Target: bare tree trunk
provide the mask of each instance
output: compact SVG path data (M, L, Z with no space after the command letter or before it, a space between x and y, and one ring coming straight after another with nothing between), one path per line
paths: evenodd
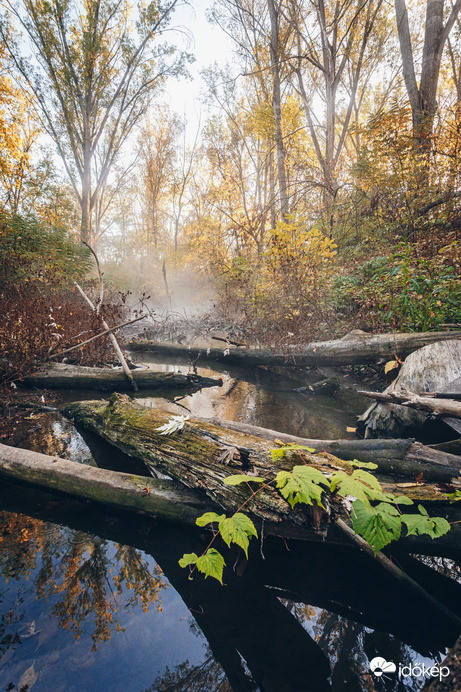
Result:
M405 0L394 0L403 72L406 88L412 111L413 131L416 149L426 157L430 152L433 125L437 107L437 92L441 61L444 47L454 23L461 9L461 0L456 0L445 24L443 16L444 12L444 0L427 0L425 30L420 84L417 83L407 9Z
M91 228L91 214L92 210L91 205L91 159L92 159L89 140L87 140L84 145L83 168L81 172L81 183L82 187L81 196L81 240L87 244L91 244L92 237Z
M281 96L280 73L279 62L280 58L279 51L279 40L278 11L273 0L268 0L268 5L271 27L270 49L271 67L273 78L273 92L272 99L274 115L277 158L277 165L279 188L280 212L282 220L286 218L289 212L289 202L287 186L285 159L285 151L282 132L281 121Z

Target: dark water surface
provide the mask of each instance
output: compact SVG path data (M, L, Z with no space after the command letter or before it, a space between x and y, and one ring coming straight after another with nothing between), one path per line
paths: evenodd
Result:
M210 537L198 531L157 523L145 517L111 512L27 486L0 484L0 690L88 692L95 690L125 691L216 692L261 690L265 692L343 690L420 690L421 677L397 675L399 666L435 663L459 633L450 621L404 588L354 548L342 545L306 544L270 536L252 546L248 563L235 551L226 552L225 586L196 575L192 581L177 562L184 552L202 553ZM195 415L216 416L256 424L307 437L344 438L367 403L349 389L334 398L309 398L293 391L297 384L261 370L249 373L237 369L221 370L223 387L201 391L179 401ZM40 415L30 420L32 432L21 431L16 441L19 446L124 470L125 459L101 443L91 450L70 424L57 415ZM405 568L448 604L461 604L459 583L429 571L419 562L400 556ZM377 656L396 663L397 671L378 677L372 674L368 663ZM439 563L456 577L457 565L446 558ZM66 400L101 397L87 393L66 394ZM159 405L161 397L142 396L147 405ZM169 364L162 368L187 371L187 365ZM173 412L185 411L170 401L166 404Z

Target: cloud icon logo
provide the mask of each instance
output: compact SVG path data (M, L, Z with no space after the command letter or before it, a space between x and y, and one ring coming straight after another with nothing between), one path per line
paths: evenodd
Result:
M385 659L381 657L374 657L370 662L370 668L373 673L376 677L380 677L386 673L396 673L396 664L390 661L389 662Z

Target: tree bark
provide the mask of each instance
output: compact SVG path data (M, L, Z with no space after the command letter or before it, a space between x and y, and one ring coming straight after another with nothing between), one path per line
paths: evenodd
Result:
M277 167L279 188L280 213L282 221L286 219L289 212L289 204L285 160L285 148L283 140L282 125L281 95L280 72L279 20L278 11L275 4L275 0L267 0L271 27L270 46L270 52L271 68L273 80L273 90L272 101L274 116L276 148L277 156Z
M450 15L444 25L444 0L427 0L425 31L420 82L418 87L416 75L407 10L405 0L394 0L403 71L406 88L412 111L413 131L416 146L422 154L427 154L431 146L431 138L437 105L437 92L441 61L445 44L455 21L461 9L461 0L456 0L452 7Z
M394 397L394 401L400 401L398 397L402 396L406 399L409 391L424 397L428 393L461 392L461 340L457 339L451 341L437 342L419 349L407 357L397 377L385 390L384 395ZM364 437L400 437L408 435L417 430L419 434L430 426L434 427L434 421L421 411L394 403L390 399L383 403L375 403L359 418L358 423L363 429ZM448 414L443 417L443 423L437 427L442 428L446 423L460 433L461 429L459 418L455 418ZM444 405L440 399L434 399L431 405L433 409L442 410Z
M146 339L136 338L129 342L128 348L134 351L145 351L173 356L183 355L189 358L197 358L200 354L200 362L217 361L251 366L258 365L286 365L335 366L374 363L398 356L404 358L415 350L438 341L461 339L461 330L450 332L430 332L415 334L406 334L402 333L373 335L364 333L359 335L346 335L343 339L323 342L313 342L305 346L289 347L282 353L277 353L268 349L234 348L223 349L213 348L207 349L179 344L164 343Z
M20 384L42 388L59 389L81 389L111 391L124 391L131 390L132 386L121 369L97 368L59 364L53 364L34 374L23 379ZM204 377L193 374L171 373L156 372L148 369L136 369L131 372L138 389L148 389L183 388L197 390L203 387L222 386L222 379Z
M326 510L314 507L296 505L294 511L273 487L264 488L253 498L247 485L227 486L223 479L237 473L255 474L271 480L278 470L291 470L294 466L308 462L327 474L338 468L351 469L350 463L316 447L317 455L306 451L286 455L283 459L274 461L271 454L274 444L270 440L211 424L203 420L188 419L182 429L163 436L159 428L171 419L171 413L160 409L146 408L129 399L126 395L114 395L109 402L79 402L67 406L64 411L75 423L94 432L129 455L181 482L189 488L203 489L208 496L227 510L235 512L244 505L247 511L262 519L274 522L286 522L315 529L321 534L327 531L331 517L331 509L326 502ZM459 457L439 453L444 460L451 459L451 467L439 466L431 461L411 466L410 471L403 469L403 475L415 482L406 483L386 482L382 484L386 491L407 495L418 502L431 503L449 503L441 489L435 484L423 482L417 483L414 479L414 468L424 475L425 471L439 473L456 487L461 486L458 478L461 462ZM398 462L406 457L413 441L409 440L393 445L400 458L389 459L390 454L384 456L383 464L398 466ZM349 459L355 458L355 450L351 457L349 449Z

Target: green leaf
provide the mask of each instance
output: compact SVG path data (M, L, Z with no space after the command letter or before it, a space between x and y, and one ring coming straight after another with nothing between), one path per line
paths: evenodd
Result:
M232 542L240 546L244 551L248 559L248 552L249 538L253 536L257 537L257 531L251 519L242 513L238 512L231 517L221 519L219 523L219 530L222 538L229 548Z
M358 499L352 505L351 517L354 531L365 539L373 549L375 554L392 541L400 539L402 522L400 513L394 506L384 503L380 503L375 507L367 506Z
M202 527L210 523L216 522L220 522L226 516L223 514L219 515L214 512L207 512L196 519L196 524L201 527Z
M209 548L206 553L198 558L196 562L197 569L205 575L205 578L210 576L218 580L222 584L223 569L225 565L224 557L214 548Z
M382 499L382 490L381 485L377 479L371 474L360 469L356 469L350 476L342 471L336 472L330 477L331 491L334 492L338 487L338 494L342 497L350 495L361 501L365 506L370 507L370 500Z
M264 483L265 479L261 477L255 476L251 476L244 474L233 475L229 476L224 479L224 484L232 486L238 485L244 482L249 482Z
M362 468L373 470L378 468L378 465L373 463L374 462L361 462L355 459L349 462L353 467Z
M312 505L314 499L318 505L323 507L321 500L322 494L325 490L321 486L329 487L329 482L324 475L316 468L305 465L293 467L292 472L280 471L276 477L277 488L279 488L282 495L289 503L292 508L299 502Z
M190 565L196 564L199 558L198 557L195 553L192 553L188 554L184 554L182 558L179 561L179 563L180 567L184 568Z
M399 496L395 497L395 496L386 494L386 499L387 501L391 502L396 505L411 505L413 504L413 500L406 496ZM387 498L388 496L389 498L388 500Z
M428 535L432 538L436 538L445 534L450 530L450 525L448 521L441 517L430 517L425 509L421 504L418 507L421 513L412 515L402 515L402 521L407 525L407 535L419 535L424 534Z
M303 445L293 444L288 444L288 445L281 447L273 449L271 451L272 460L275 461L284 458L287 452L296 451L302 451L311 453L315 453L315 449Z

